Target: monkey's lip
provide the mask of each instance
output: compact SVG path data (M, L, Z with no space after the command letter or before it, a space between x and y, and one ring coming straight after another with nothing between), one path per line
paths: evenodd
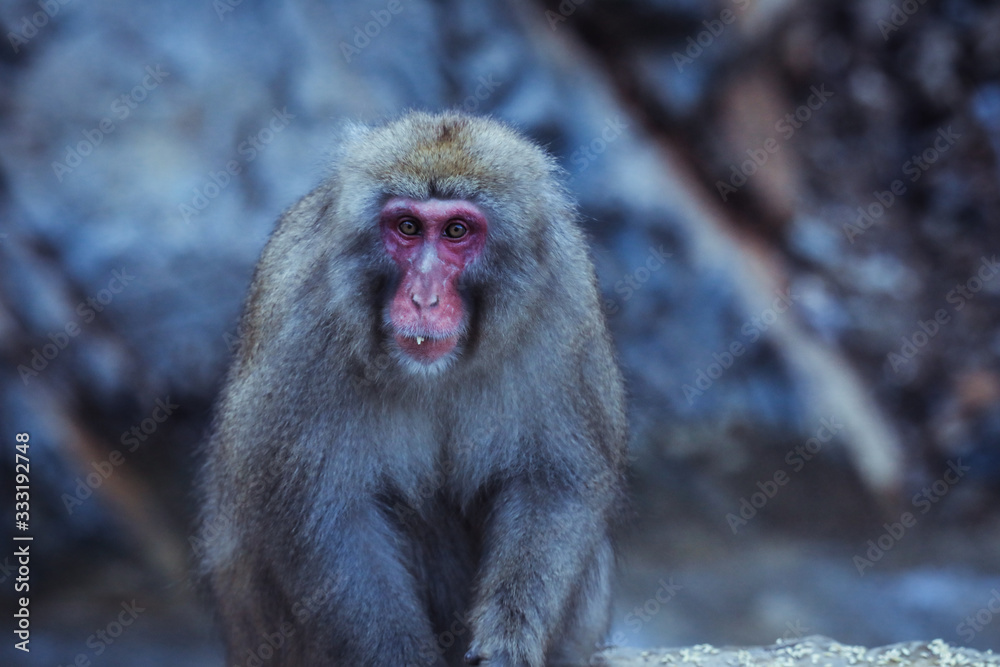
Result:
M404 335L396 333L395 339L400 348L409 356L417 360L427 363L434 362L452 351L458 343L458 335L443 337L417 336Z

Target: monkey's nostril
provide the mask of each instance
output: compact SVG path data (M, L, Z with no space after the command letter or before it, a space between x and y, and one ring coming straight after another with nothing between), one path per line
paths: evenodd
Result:
M420 309L434 307L439 304L439 296L435 294L429 298L419 296L416 292L411 295L412 302Z

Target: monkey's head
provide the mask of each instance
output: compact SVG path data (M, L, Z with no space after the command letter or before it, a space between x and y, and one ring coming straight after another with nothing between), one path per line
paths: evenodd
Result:
M575 276L592 275L575 222L575 209L557 180L558 167L546 152L498 121L455 113L434 114L412 113L376 128L352 128L335 163L330 214L346 263L353 254L356 268L382 288L371 290L370 309L378 313L382 346L413 372L439 371L460 358L517 344L521 323L544 317L544 299L562 299L560 285L567 273L552 268L581 263L581 271L567 272ZM585 302L577 306L593 310L587 286ZM353 284L355 298L366 291ZM571 292L579 295L582 287L577 285Z

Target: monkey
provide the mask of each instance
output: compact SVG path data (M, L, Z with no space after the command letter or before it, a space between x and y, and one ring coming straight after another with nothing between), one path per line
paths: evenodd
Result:
M218 399L200 477L199 569L217 611L230 665L456 666L523 667L585 664L608 632L616 530L626 510L626 391L599 297L596 276L577 211L553 156L501 120L461 113L412 111L374 124L347 126L323 183L280 216L255 268L240 325L241 339Z

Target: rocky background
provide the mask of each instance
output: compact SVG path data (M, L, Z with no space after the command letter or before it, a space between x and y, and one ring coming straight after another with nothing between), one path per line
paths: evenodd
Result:
M411 108L459 108L507 119L556 153L579 200L632 397L635 516L623 533L623 564L612 640L620 645L762 644L816 633L867 646L934 638L977 649L1000 648L1000 517L996 502L1000 483L1000 226L1000 4L986 0L586 0L485 2L216 0L132 3L112 0L9 0L0 5L0 403L2 505L0 591L9 624L17 595L14 492L16 433L30 433L31 654L15 651L9 632L0 651L4 665L217 665L222 657L210 616L192 590L187 576L193 475L253 264L278 214L319 181L342 120L373 120Z

